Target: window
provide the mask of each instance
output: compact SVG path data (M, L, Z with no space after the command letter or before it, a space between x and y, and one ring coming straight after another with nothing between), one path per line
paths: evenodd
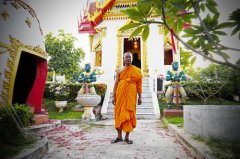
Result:
M164 65L171 65L173 61L173 53L172 49L164 49Z

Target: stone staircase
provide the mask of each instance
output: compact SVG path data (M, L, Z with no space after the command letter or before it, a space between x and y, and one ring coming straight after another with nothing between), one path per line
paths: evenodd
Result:
M142 91L142 103L141 105L137 105L137 109L136 116L137 114L137 119L155 119L160 118L160 113L157 98L153 98L154 94L156 97L156 94L155 94L150 91L150 87L149 80L148 78L143 78ZM105 117L112 119L114 118L114 106L111 101L112 101L112 92L109 93L109 98L108 103L105 103L108 105L106 109L106 113L102 112L102 115L103 113ZM155 107L154 105L155 103Z

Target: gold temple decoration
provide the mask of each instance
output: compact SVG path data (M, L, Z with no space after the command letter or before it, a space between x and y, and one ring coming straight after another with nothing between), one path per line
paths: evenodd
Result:
M30 29L32 24L32 23L28 17L27 18L25 21L27 24Z
M89 34L89 38L90 48L90 52L92 52L93 39L93 35Z
M102 39L101 37L95 45L94 44L93 51L101 51L102 49Z
M117 63L116 67L118 68L122 67L122 35L117 35L118 42L117 57Z
M148 58L147 53L147 40L145 41L143 41L143 73L144 77L149 77L148 72L149 72L148 65L147 59L148 60L147 56Z
M12 104L13 91L14 87L15 79L21 54L23 51L37 56L47 60L47 53L45 52L38 46L33 47L29 45L27 45L21 42L15 38L11 36L9 36L10 42L10 44L7 44L0 42L0 48L2 48L6 49L9 54L9 56L6 63L6 67L4 71L3 86L3 90L2 88L0 96L1 94L2 101L0 101L0 105L5 104L5 105L8 104L8 105Z
M127 9L127 8L136 6L137 4L137 0L130 0L132 1L124 0L116 0L112 7L106 11L106 12L103 17L103 20L113 20L124 19L128 19L126 15L121 12L121 10Z
M1 15L6 22L7 18L11 17L10 16L7 11L3 11L1 14Z
M101 37L105 37L106 35L106 33L107 27L100 27L102 28L97 28L95 29L97 33L99 33L100 38Z
M20 8L20 7L16 0L13 2L11 2L12 6L16 9Z
M99 67L102 66L102 51L96 51L96 56L95 63L95 67Z
M21 7L25 10L29 12L29 13L34 19L35 17L38 23L39 30L42 36L43 34L42 29L38 18L36 13L32 7L28 5L28 4L21 0L13 0L9 1L4 1L6 2L10 2L12 6L16 9L20 8ZM30 27L31 27L31 23L30 19L27 18L25 21L28 25Z
M164 26L159 26L159 34L164 34Z

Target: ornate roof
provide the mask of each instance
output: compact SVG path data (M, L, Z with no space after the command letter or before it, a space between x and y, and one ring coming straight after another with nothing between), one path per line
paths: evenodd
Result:
M78 22L78 32L81 33L96 33L96 31L94 27L101 23L104 20L110 20L123 19L127 19L127 16L120 11L136 5L137 5L137 0L95 0L90 2L89 0L87 2L87 4L83 14L83 19L81 15L80 16L80 22ZM192 26L189 24L184 24L184 28L187 28ZM183 12L179 14L188 14L188 11L183 11ZM153 14L152 17L158 16Z
M98 0L91 2L88 0L85 11L84 12L83 19L81 15L80 16L80 21L78 24L78 32L81 33L94 33L96 32L94 28L96 26L102 22L104 20L124 19L127 19L126 15L122 14L120 10L125 9L132 6L136 6L137 0Z

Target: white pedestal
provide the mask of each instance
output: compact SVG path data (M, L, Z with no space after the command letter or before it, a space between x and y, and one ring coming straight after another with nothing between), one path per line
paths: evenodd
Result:
M83 121L84 120L88 120L88 119L92 120L95 119L95 115L93 113L93 107L91 106L84 106L84 112L82 116Z

